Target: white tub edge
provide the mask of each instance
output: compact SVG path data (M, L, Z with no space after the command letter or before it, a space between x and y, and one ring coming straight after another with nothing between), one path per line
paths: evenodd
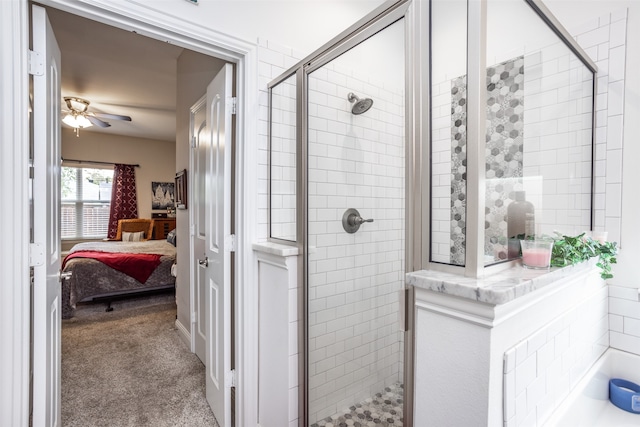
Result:
M549 418L543 425L544 427L589 426L599 427L605 425L640 425L640 414L627 413L611 404L608 398L608 382L610 378L622 378L640 384L640 356L609 347L589 370L563 402L554 411ZM603 424L603 422L611 422L611 424Z

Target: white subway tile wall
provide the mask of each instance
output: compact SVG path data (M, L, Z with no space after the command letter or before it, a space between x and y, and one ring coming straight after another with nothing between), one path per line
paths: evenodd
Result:
M378 82L369 80L366 74L344 69L334 61L309 75L309 244L313 249L309 261L309 344L310 358L309 411L311 424L336 414L380 392L386 387L402 381L402 337L398 326L399 291L403 288L404 269L404 108L403 82ZM356 208L364 219L373 218L374 222L364 223L356 233L350 235L343 229L342 218L346 208ZM359 116L351 113L352 105L346 97L351 91L360 97L374 99L372 108Z
M270 208L271 212L270 228L271 237L296 242L296 236L296 140L296 78L295 74L272 88L271 125L271 146L269 151L271 156L270 173L271 192L270 190L271 204Z
M594 230L608 230L608 240L622 243L620 234L622 165L624 94L625 81L627 8L625 8L578 27L569 29L581 46L587 51L591 58L598 66L596 130L596 152L595 193L596 197Z
M536 208L537 233L551 234L556 230L566 234L576 234L589 229L591 218L589 194L591 190L591 137L586 131L591 125L591 106L586 102L592 89L585 79L588 75L581 70L575 59L570 60L565 48L558 46L525 56L524 165L524 177L534 177L524 181L527 198ZM626 9L573 30L577 40L598 65L597 102L595 140L595 217L594 230L609 230L609 240L620 242L622 148L626 23ZM451 240L450 219L451 144L450 123L451 82L447 81L432 86L432 180L432 261L450 263ZM568 176L561 176L560 171L568 172Z
M557 43L525 56L525 98L523 160L523 181L526 198L535 206L535 234L553 235L555 230L567 235L576 235L591 228L591 218L592 102L592 75L562 43Z
M318 335L314 338L312 356L316 362L313 375L325 382L314 390L316 417L329 415L357 401L352 380L366 374L344 358L361 352L366 363L367 350L376 349L396 367L398 373L389 374L399 382L401 378L400 341L391 333L387 349L379 343L364 345L362 337L370 338L377 334L371 330L372 319L359 312L347 312L354 296L365 291L364 284L373 282L390 291L378 296L378 289L372 291L365 305L381 302L383 311L397 308L397 298L392 291L401 286L404 241L402 149L404 124L402 94L378 89L372 85L331 69L332 78L341 78L343 94L339 94L338 86L319 81L316 96L326 96L326 101L309 106L312 139L316 142L310 150L310 172L324 181L311 185L309 221L310 231L317 235L318 256L311 278L318 285L310 290L311 297L324 294L331 286L345 291L334 297L322 296L309 302ZM620 241L621 182L626 18L628 13L625 9L570 31L598 64L595 166L595 229L609 231L609 240ZM450 81L433 86L433 146L434 172L432 187L433 200L433 261L449 262L450 248ZM267 214L267 145L268 111L267 83L298 61L303 56L290 49L260 40L258 49L260 97L258 211L258 241L265 241L268 235ZM637 288L610 287L612 294L609 299L609 316L602 321L611 328L611 347L640 354L640 305ZM522 391L512 400L507 401L507 383L515 391L516 379L505 376L505 425L520 425L527 420L547 418L549 406L569 391L539 398L539 386L532 385L530 400ZM574 382L572 375L591 364L583 360L577 369L566 371L579 355L573 348L571 329L563 328L554 338L554 359L545 371L558 390L569 389ZM352 118L330 110L347 111L346 93L353 90L376 98L376 108L384 97L389 97L389 111L380 111L381 116L362 125L345 139L338 136L356 129L350 127ZM367 223L357 235L347 235L336 227L347 203L359 208L365 217L367 210L384 206L378 224L384 217L394 229L380 233L365 232ZM297 349L297 319L291 319L290 348ZM390 184L383 196L371 194L376 183ZM521 350L517 352L513 371L530 356ZM380 314L378 318L388 318L390 327L381 327L387 331L393 329L393 312ZM538 118L538 112L532 109L525 112L525 121ZM538 357L544 359L551 353L541 349L541 354L535 353L538 376ZM357 329L365 334L360 337L344 339ZM369 187L360 176L364 173L374 180ZM598 343L588 356L581 358L587 360L600 350ZM297 388L291 384L291 397L297 401ZM345 179L357 180L347 186L337 186ZM356 141L368 150L360 152L353 146ZM357 320L365 321L365 327L351 324ZM396 144L381 144L383 136ZM388 166L373 161L391 161ZM292 361L297 360L295 352L290 355ZM593 328L600 330L600 323L595 323ZM528 81L526 88L535 87Z
M403 82L394 82L392 86L360 78L352 72L328 66L312 74L310 81L309 130L309 219L310 244L315 250L309 263L310 277L309 301L310 317L310 421L320 420L384 390L385 386L402 382L402 338L397 321L399 293L404 277L404 107ZM259 153L259 241L268 239L267 209L268 109L267 84L297 62L301 55L285 47L260 40L258 51L261 94L260 100ZM357 234L346 234L341 225L342 213L349 207L356 207L364 217L374 217L374 223L365 223ZM358 116L351 115L347 94L352 91L359 96L374 98L374 106L365 114ZM279 103L283 114L274 115L279 125L290 126L292 104ZM283 212L282 220L271 232L287 236L288 211L272 210L272 217ZM297 349L297 318L290 317L289 349ZM285 146L292 131L289 127L281 128L280 138L284 153L293 151ZM282 162L279 176L285 181L293 174L290 163ZM297 408L297 383L290 385L290 408ZM297 353L292 350L290 357L291 365L297 367ZM282 203L271 207L290 209L283 198ZM290 306L297 292L291 289ZM298 414L291 414L293 424Z
M451 167L452 160L451 155L452 146L451 139L451 80L432 85L432 200L431 239L431 259L435 262L449 263L451 255L451 182L452 178Z
M296 78L287 80L276 88L276 95L274 99L273 122L272 129L274 138L272 142L274 151L272 174L272 182L274 193L272 199L272 236L295 241L295 142L295 89L292 85ZM258 40L258 86L260 88L259 105L258 146L258 219L257 240L262 242L269 238L268 222L268 143L269 115L268 84L302 59L302 55L294 50L270 41Z
M636 287L626 287L609 285L609 321L611 338L610 339L610 347L640 355L640 290Z
M269 109L267 84L297 62L303 56L289 48L263 40L258 41L258 62L260 94L259 103L259 120L258 135L259 141L258 166L258 241L266 241L268 237L268 184L268 113ZM276 147L281 154L274 170L280 190L275 199L275 209L272 213L272 220L275 220L272 231L278 237L290 238L295 235L295 225L291 226L291 219L295 219L295 212L291 213L291 206L295 206L295 185L291 188L291 178L295 179L295 162L291 162L291 152L295 153L295 145L291 146L291 133L295 131L289 128L296 122L291 117L291 111L295 111L295 103L291 102L292 93L289 80L280 87L277 106L279 111L274 116L274 122L278 129ZM288 338L289 372L288 418L290 427L298 426L298 356L298 292L297 283L290 283L288 301L282 301L283 307L288 309L289 328L287 334ZM291 204L292 195L294 200Z
M608 298L608 288L605 286L577 306L505 352L504 356L503 391L503 418L505 427L524 426L542 426L551 413L567 396L597 359L605 352L609 345Z

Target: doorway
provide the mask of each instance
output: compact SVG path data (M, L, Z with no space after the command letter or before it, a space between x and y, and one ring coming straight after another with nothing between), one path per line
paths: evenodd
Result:
M186 316L190 323L191 316L189 296L190 294L190 286L192 282L189 278L188 272L189 270L188 265L190 264L187 262L185 262L185 270L187 273L186 280L184 280L183 284L186 289L186 294L187 296L186 301L186 305L182 306L187 308L185 309L186 313L187 311ZM246 55L244 55L237 53L236 54L228 52L225 55L231 59L234 59L240 69L245 69L241 67L244 63L244 60ZM188 242L189 228L189 224L187 220L185 229L187 230L184 234L183 232L184 240L182 240L186 243ZM245 78L240 78L237 84L240 90L244 89L244 84ZM236 250L240 250L244 248L244 245L241 243L239 243ZM185 151L188 151L189 144L187 142ZM236 188L242 188L239 182ZM184 110L188 115L188 107ZM236 221L236 224L240 223L241 226L242 221ZM191 331L187 330L186 333L190 335ZM187 249L188 254L188 245L184 245ZM241 259L240 262L242 262L242 257L235 257ZM180 167L176 165L176 169L180 169ZM242 307L239 307L240 311L243 311ZM200 49L202 49L202 42L200 45ZM239 112L243 111L239 107ZM183 257L183 259L187 260L187 257ZM241 132L241 135L244 135L244 132ZM180 331L184 334L186 331ZM239 398L239 403L242 402ZM226 387L226 380L224 383ZM234 170L231 167L230 170ZM188 154L186 157L188 158ZM235 58L232 57L235 56ZM189 325L189 323L186 324Z

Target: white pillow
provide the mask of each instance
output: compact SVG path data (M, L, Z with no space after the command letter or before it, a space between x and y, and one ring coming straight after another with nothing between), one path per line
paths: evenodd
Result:
M133 242L138 242L142 240L145 236L144 230L139 232L122 232L122 241Z

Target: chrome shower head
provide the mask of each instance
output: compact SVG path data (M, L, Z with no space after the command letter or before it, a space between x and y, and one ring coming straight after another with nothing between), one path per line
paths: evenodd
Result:
M348 99L350 103L354 103L351 110L352 114L357 115L362 114L370 109L373 104L373 99L367 98L361 99L352 92L348 93Z

